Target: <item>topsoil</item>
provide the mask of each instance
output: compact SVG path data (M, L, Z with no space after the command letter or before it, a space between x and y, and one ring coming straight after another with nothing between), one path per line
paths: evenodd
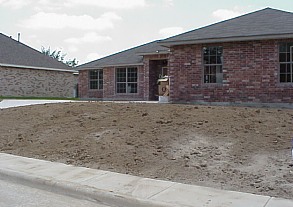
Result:
M0 110L0 152L53 161L151 178L174 181L184 183L259 194L293 199L293 172L290 141L292 136L292 125L293 111L288 109L251 108L237 107L226 107L162 104L122 103L79 102L75 103L50 104L4 109Z

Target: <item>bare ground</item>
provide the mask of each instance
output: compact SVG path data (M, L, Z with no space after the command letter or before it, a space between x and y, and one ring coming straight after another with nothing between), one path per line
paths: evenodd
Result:
M5 109L0 110L0 151L13 154L99 169L147 177L225 189L288 198L293 199L293 172L291 156L291 144L293 111L286 109L277 109L233 107L214 107L187 105L132 104L105 103L89 102L87 103L73 103L51 104Z

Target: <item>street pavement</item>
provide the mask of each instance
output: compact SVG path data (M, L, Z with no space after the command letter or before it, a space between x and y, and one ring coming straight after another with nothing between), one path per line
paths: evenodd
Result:
M18 184L0 179L0 207L80 207L84 206L89 207L107 207L107 206L93 202L62 195L60 195L47 191Z

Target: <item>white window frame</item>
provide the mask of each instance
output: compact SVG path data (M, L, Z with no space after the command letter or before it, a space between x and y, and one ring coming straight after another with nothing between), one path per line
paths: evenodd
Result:
M88 76L89 78L89 90L103 90L103 71L102 69L99 69L95 70L89 70ZM97 72L98 76L97 78L93 79L91 75L91 72ZM92 84L90 83L95 82L96 82L97 88L92 88ZM102 79L100 76L101 74L99 73L102 73Z
M283 84L292 84L293 82L293 43L291 42L284 42L279 44L279 67L280 65L279 74L279 82ZM281 50L281 47L284 46L285 43L286 50L285 52ZM280 60L284 58L284 56L281 59L281 55L284 55L285 55L286 61L282 61ZM288 44L291 45L288 52ZM284 70L287 72L283 72L281 71L285 69L283 67L287 68ZM289 54L289 59L288 57ZM289 79L290 81L287 80Z
M136 67L117 67L115 70L115 81L116 85L115 90L116 94L128 94L126 95L134 94L138 94L138 68ZM130 73L129 70L131 69L135 69L136 71L136 82L133 82L129 81L128 82ZM125 81L118 81L118 70L122 70L120 69L125 69ZM120 91L118 87L119 87L119 84L125 84L125 92L118 92ZM135 92L132 92L132 86L131 88L130 84L136 84L136 87Z
M203 83L206 84L222 84L223 82L223 47L221 46L210 46L206 47L203 47L202 51L203 71ZM205 50L210 50L210 52L213 48L217 48L216 49L217 53L219 49L221 49L221 55L218 55L218 53L215 54L217 55L205 55ZM216 61L215 63L211 63L211 57L214 57ZM204 62L206 61L206 57L208 58L208 63ZM209 73L206 73L207 69L209 70ZM214 79L211 78L214 76ZM214 72L212 71L213 69L214 71Z

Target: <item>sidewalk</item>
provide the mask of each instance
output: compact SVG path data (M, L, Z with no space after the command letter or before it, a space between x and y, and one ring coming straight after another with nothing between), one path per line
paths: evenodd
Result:
M238 192L227 191L210 188L150 179L116 173L73 166L11 155L0 153L0 179L16 182L16 183L80 199L85 199L90 201L94 201L98 204L104 204L112 206L139 207L165 207L170 206L179 207L276 207L293 207L293 200L282 199L271 197Z

